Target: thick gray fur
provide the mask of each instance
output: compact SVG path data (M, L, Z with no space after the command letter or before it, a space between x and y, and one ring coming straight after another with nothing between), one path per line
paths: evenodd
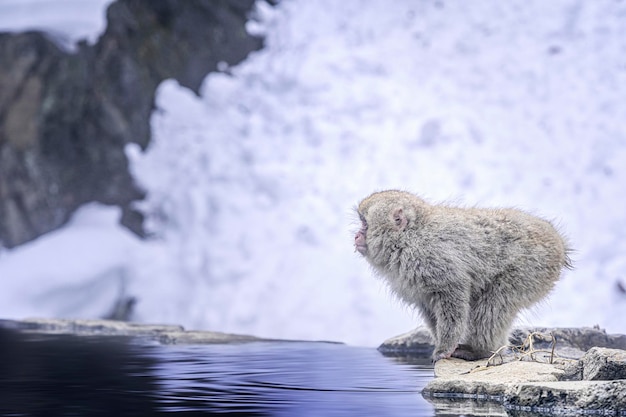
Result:
M515 209L496 209L462 208L429 204L415 195L401 191L385 191L372 194L359 204L358 212L363 224L355 238L355 247L387 282L394 293L408 304L418 308L435 339L434 361L452 356L470 360L489 356L491 352L506 344L508 331L519 310L533 306L550 292L564 267L570 267L567 242L548 221Z

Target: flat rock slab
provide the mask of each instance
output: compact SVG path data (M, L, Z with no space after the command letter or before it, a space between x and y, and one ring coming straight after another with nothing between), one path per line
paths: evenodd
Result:
M29 332L51 334L99 335L138 336L157 334L163 332L173 332L184 331L183 326L173 325L159 325L134 323L110 320L56 319L29 318L22 320L0 320L0 327Z
M524 361L507 362L501 365L486 367L486 360L472 362L455 359L446 359L435 363L435 379L424 388L423 395L439 409L450 409L450 403L465 399L469 400L490 401L502 404L506 409L554 414L563 413L595 412L601 414L626 415L626 380L564 381L559 380L564 373L562 365ZM610 351L598 353L604 357L622 358L618 353L611 349L604 349Z
M186 331L182 326L174 325L162 325L146 324L109 320L55 319L30 318L22 320L0 320L0 327L25 332L45 334L69 334L81 336L118 336L137 337L164 344L216 344L262 342L303 342L303 341L261 338L256 336L224 333L209 331ZM327 343L338 343L336 342L323 342Z
M506 389L516 384L527 382L553 382L558 381L558 375L564 371L551 364L532 362L509 362L501 365L486 367L487 360L475 361L466 361L459 359L453 358L438 361L435 366L435 374L436 378L425 387L424 392L457 393L499 395L503 395Z

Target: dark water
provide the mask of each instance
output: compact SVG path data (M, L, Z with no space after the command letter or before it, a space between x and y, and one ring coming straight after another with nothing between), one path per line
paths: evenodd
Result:
M80 416L97 415L213 415L308 416L427 416L435 414L434 408L421 396L420 391L433 374L430 364L383 357L376 349L317 343L263 343L228 345L184 346L160 346L123 339L29 335L0 330L0 415Z

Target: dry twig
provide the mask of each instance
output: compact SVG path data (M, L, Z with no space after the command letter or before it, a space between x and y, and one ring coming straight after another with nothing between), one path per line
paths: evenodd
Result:
M504 345L497 349L487 360L485 367L497 366L503 364L505 360L502 352L509 348L518 361L527 360L538 362L545 362L547 359L547 363L553 364L556 359L564 360L568 358L562 358L555 352L557 340L553 333L545 334L537 332L533 332L529 334L521 345ZM544 339L551 338L551 345L549 350L535 348L535 337ZM548 354L548 358L537 354ZM483 367L479 367L469 371L472 372ZM499 363L494 359L499 358Z

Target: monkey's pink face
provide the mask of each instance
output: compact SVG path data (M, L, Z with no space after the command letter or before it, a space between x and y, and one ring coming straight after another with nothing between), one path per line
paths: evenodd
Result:
M367 256L367 252L366 235L368 226L366 220L359 212L359 216L361 221L361 228L357 232L355 236L355 243L354 241L355 250L362 254L363 256Z

